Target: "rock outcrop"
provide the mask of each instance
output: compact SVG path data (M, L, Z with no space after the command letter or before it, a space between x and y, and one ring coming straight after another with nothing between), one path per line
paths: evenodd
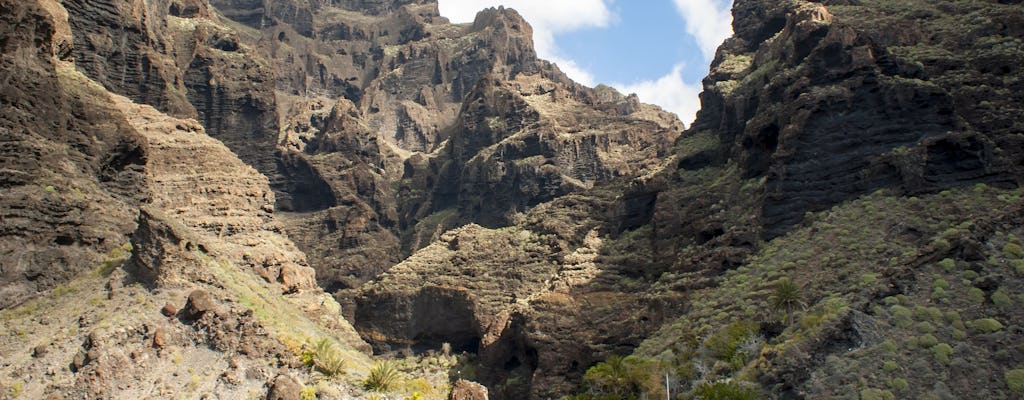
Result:
M1020 98L1010 92L995 96L1006 100L1005 106L981 105L976 96L995 78L1005 90L1020 84L1014 77L1020 53L1003 51L1001 45L974 46L975 41L999 43L1021 36L1014 28L1021 16L1011 12L971 28L967 39L944 31L950 26L965 27L975 25L956 16L996 11L988 5L903 7L892 4L853 5L797 1L780 3L740 2L735 11L735 35L720 48L701 96L703 107L690 132L712 131L721 143L715 160L735 159L743 178L766 177L765 197L761 213L766 237L776 237L801 220L805 212L822 210L838 203L887 186L915 193L980 182L1017 186L1019 158L1012 149L1021 146L1015 136L1020 130L1006 116L1020 111ZM931 16L923 22L908 16L915 12ZM889 18L874 17L891 11Z
M321 284L333 290L354 288L398 262L405 255L430 243L444 230L472 222L496 227L510 223L509 216L551 199L620 177L640 174L657 165L682 127L671 115L605 88L594 90L573 83L553 65L538 59L533 48L531 27L514 10L501 8L482 11L471 25L453 25L439 15L435 1L372 4L313 4L282 2L222 2L214 4L226 15L237 15L243 23L260 30L261 39L255 44L275 70L282 135L277 155L278 169L271 182L278 194L278 209L291 212L287 229L317 266ZM574 127L580 121L592 121L587 127ZM494 195L478 196L493 189Z
M1020 86L1020 53L1005 46L1021 41L1019 5L945 2L914 7L893 3L736 1L734 35L719 49L701 96L703 106L694 125L676 140L676 152L657 172L632 179L625 186L586 190L538 205L516 219L515 227L495 230L471 227L449 232L359 291L355 323L371 343L381 348L430 343L436 330L427 323L438 312L467 327L447 337L478 339L480 371L494 398L547 398L573 391L587 367L612 354L627 354L650 333L646 327L668 321L639 354L660 360L690 351L706 351L692 334L711 335L728 323L715 318L752 318L772 288L764 286L742 310L724 305L737 289L722 283L748 288L746 270L771 258L764 241L779 237L787 245L799 246L800 238L787 237L795 228L812 238L819 227L803 228L804 218L876 192L908 196L928 196L981 183L1008 190L1020 185L1020 126L1006 117L1020 111L1019 95L1001 89ZM477 86L476 102L465 104L449 142L453 163L465 160L466 168L443 176L458 183L433 200L477 212L481 223L502 226L489 198L473 198L497 187L500 200L516 204L518 185L501 177L522 176L523 170L489 160L554 143L517 142L501 135L512 130L527 133L544 120L538 97L509 95L507 89L531 77L526 73L510 84L487 80ZM770 374L760 382L776 395L789 396L793 385L820 395L828 391L810 385L797 365L822 366L825 361L808 356L796 362L771 354L775 367L749 372ZM871 331L857 314L801 343L801 351L843 353L826 346L829 340L843 344ZM715 294L716 304L694 298L684 300L703 308L688 310L671 293ZM915 268L925 261L887 259L875 254L863 259ZM918 237L931 229L906 232L901 245L926 247ZM842 263L828 259L802 262L833 273ZM904 273L879 266L897 289ZM524 110L495 120L489 109ZM767 316L759 334L779 335ZM693 378L716 376L716 366L700 364L710 369ZM981 105L979 91L1000 94ZM487 243L487 255L471 249L475 243ZM579 304L610 304L607 308L580 309ZM781 267L798 276L801 263ZM397 319L375 317L378 306ZM618 100L614 109L630 110L630 102ZM856 302L859 312L873 314L868 306ZM580 160L603 160L580 151ZM966 15L987 16L974 25ZM855 244L833 252L858 251ZM554 266L542 268L546 254ZM949 26L964 27L962 32L951 32ZM579 176L602 178L591 172Z
M62 395L73 398L215 393L239 398L264 389L278 367L305 371L294 353L314 337L333 341L355 370L368 368L367 346L341 316L338 304L315 285L315 272L277 224L274 215L274 196L265 177L244 163L193 119L179 119L117 95L76 69L69 12L59 3L50 1L10 2L0 2L3 30L4 111L0 116L3 126L3 267L3 326L0 337L3 376L18 377L16 393L33 398ZM115 19L133 15L117 6L106 11ZM266 361L268 356L281 361L271 370ZM2 383L6 396L11 384L5 377Z
M0 17L4 19L1 35L4 39L0 70L3 74L0 152L0 222L0 309L12 306L100 265L109 254L125 242L125 235L134 229L132 206L150 196L142 184L142 144L118 109L104 103L94 105L96 90L91 82L78 78L62 58L67 58L72 45L71 31L66 20L67 13L56 2L3 2Z

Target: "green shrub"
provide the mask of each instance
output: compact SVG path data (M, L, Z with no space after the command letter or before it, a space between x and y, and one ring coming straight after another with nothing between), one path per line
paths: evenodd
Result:
M985 296L984 291L975 287L971 287L968 291L967 297L970 302L974 304L982 304L985 300Z
M932 323L928 322L921 322L917 324L917 331L923 334L926 333L931 333L935 332L936 328L935 327Z
M749 321L740 321L727 325L703 342L705 346L711 352L714 357L732 364L735 368L738 363L740 368L744 364L746 360L738 361L737 358L744 358L749 355L741 354L741 347L747 340L756 335L759 329L758 325Z
M978 333L984 333L982 334L992 333L996 332L1000 330L1004 327L1000 322L992 318L984 318L971 321L971 329Z
M899 305L894 305L890 307L890 313L895 324L900 327L909 327L913 323L912 316L912 312L907 308L903 306Z
M709 382L701 384L694 390L695 398L702 400L756 400L762 398L760 393L756 389L743 386L735 381L727 382Z
M317 400L317 395L316 388L311 386L305 386L300 392L300 400Z
M943 315L942 311L934 307L930 307L918 306L914 308L914 317L921 321L938 321L942 319Z
M955 261L949 258L945 258L939 262L939 265L947 272L951 272L955 269L956 265Z
M1024 249L1019 244L1010 242L1010 243L1005 244L1002 250L1005 257L1013 259L1020 259L1024 258Z
M1010 264L1018 275L1024 275L1024 260L1018 260L1020 259L1016 260L1012 260L1011 259Z
M394 390L401 382L401 375L393 363L389 361L382 361L377 363L371 368L368 376L364 383L364 388L371 391L386 392Z
M613 398L633 398L644 393L650 393L661 389L660 379L661 373L656 362L636 357L623 357L616 355L612 355L602 362L588 369L584 376L584 380L590 387L592 393L604 396L613 396Z
M1024 369L1014 369L1008 371L1003 375L1009 388L1016 393L1020 395L1024 395Z
M347 363L340 351L337 350L333 341L327 338L323 338L316 343L311 351L304 351L300 358L305 365L314 367L324 374L330 377L336 377L345 373Z
M992 294L991 298L994 304L1000 307L1012 306L1013 301L1007 293L1003 290L999 289Z
M964 270L960 275L963 279L968 281L972 281L978 278L979 276L978 272L977 272L973 270Z
M951 346L945 343L939 343L932 347L931 350L936 360L937 361L943 364L949 364L949 356L953 354L954 350Z
M899 392L905 391L909 388L909 384L907 380L902 378L894 378L890 383L890 387Z
M860 400L895 400L894 394L887 390L868 388L861 390L860 395Z
M917 343L920 347L925 348L929 348L936 345L938 342L937 338L933 335L929 333L921 336L917 338Z
M898 363L894 361L887 361L883 363L883 370L887 372L892 372L898 369L899 367Z

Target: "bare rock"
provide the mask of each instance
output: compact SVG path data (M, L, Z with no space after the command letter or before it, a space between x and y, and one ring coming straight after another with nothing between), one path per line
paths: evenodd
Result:
M287 292L293 292L304 289L316 287L315 270L309 267L289 263L282 266L279 278L280 282L285 286Z
M187 320L194 320L198 319L208 312L216 310L216 304L207 291L200 289L196 289L189 294L187 302L184 309L183 318Z
M161 309L161 314L168 317L172 317L176 315L178 311L177 307L171 303L166 303Z
M161 349L167 346L169 340L167 330L162 327L156 329L153 335L152 342L154 348Z
M305 386L295 378L290 375L281 374L277 376L271 385L266 398L268 400L300 400L300 392Z
M45 356L48 354L49 350L47 345L41 345L34 347L32 352L32 356L36 358L40 358Z
M448 400L488 400L488 389L484 386L475 382L459 379L453 386Z

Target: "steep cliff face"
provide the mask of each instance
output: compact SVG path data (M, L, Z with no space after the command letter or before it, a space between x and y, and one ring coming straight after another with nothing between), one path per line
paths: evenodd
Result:
M47 290L99 264L104 254L120 246L133 228L131 206L150 196L142 185L143 145L117 110L105 105L95 106L88 82L76 79L66 68L57 68L73 46L71 32L66 22L66 14L60 6L51 2L34 3L6 2L2 4L4 48L1 68L4 76L2 125L3 135L2 172L2 239L0 243L3 271L0 277L0 309L17 304L39 291Z
M449 334L468 344L477 339L481 378L498 398L545 398L569 393L596 361L614 354L638 356L627 367L660 384L637 380L635 395L665 396L663 376L670 375L672 393L695 395L705 390L734 390L783 398L819 398L859 392L861 396L897 393L934 396L1008 395L1001 376L1020 354L974 350L1014 338L1021 316L1007 307L1003 295L1020 291L1016 277L997 285L1013 255L997 255L1015 236L1021 172L1021 126L1008 115L1020 115L1019 84L1020 5L1003 2L782 2L736 1L734 35L719 50L701 96L703 106L694 125L675 141L675 152L658 172L631 179L626 185L581 191L532 208L510 228L491 230L474 227L451 232L362 289L357 299L356 326L375 346L383 348L431 343L436 331L422 315L452 315L463 328ZM524 175L521 165L495 162L507 154L542 154L555 140L542 144L503 136L502 122L521 132L543 131L545 107L520 87L483 82L460 113L460 128L450 137L452 160L467 160L463 172L442 174L448 182L475 176L433 198L493 217L480 222L502 225L487 199L468 197L498 187L496 197L513 203L524 187L504 178ZM1001 382L996 387L938 385L929 380L960 375ZM622 381L589 374L584 392L598 397ZM903 365L929 366L920 374L871 375L888 357L899 372ZM786 282L796 282L796 307L788 310L775 305ZM557 163L546 163L544 193L558 192ZM533 272L525 275L476 271L474 266L496 264ZM963 323L991 317L1001 324L984 333ZM920 312L944 314L952 326L935 329ZM965 371L970 364L994 365L992 374ZM942 282L959 279L965 285L949 295ZM524 110L494 120L491 109ZM711 382L733 378L735 386L715 389ZM898 352L904 346L927 348L925 354ZM934 356L949 347L961 357ZM482 253L470 244L480 242L489 250ZM975 271L960 279L960 266ZM974 293L974 306L959 296ZM422 297L450 299L429 304ZM555 266L543 268L544 253ZM601 174L579 174L599 181Z
M73 37L67 9L54 1L0 2L3 30L4 113L0 113L3 135L2 291L0 341L4 396L81 398L214 393L238 397L266 391L278 374L308 379L308 372L295 355L314 338L328 340L357 370L369 368L368 347L340 315L338 303L316 286L314 273L304 256L280 230L273 213L274 198L266 177L242 162L223 144L207 135L197 120L175 118L117 95L79 71L72 60ZM267 356L283 361L270 368Z
M719 50L701 97L704 106L691 132L712 131L721 143L717 161L735 160L743 178L766 177L765 198L761 213L766 237L778 236L802 219L805 212L816 211L885 186L914 193L979 182L1016 186L1020 163L1017 134L1022 130L1006 116L1020 111L1019 95L1011 89L1021 85L1017 71L1020 54L1004 47L1020 37L1018 10L1007 13L1013 5L970 4L894 4L878 1L855 5L827 2L739 3L736 9L736 35ZM995 96L984 106L978 98L981 91ZM982 19L974 23L959 15L975 15Z
M441 238L361 288L356 302L355 326L377 351L410 349L414 351L436 348L447 341L454 349L476 352L476 379L490 387L490 398L508 399L557 397L573 391L587 368L608 355L633 348L675 313L682 299L672 292L643 291L642 281L650 278L645 268L650 259L649 250L633 237L608 238L619 216L618 190L593 190L583 194L571 194L536 207L516 225L494 230L471 224L442 234Z
M277 155L277 170L271 181L279 196L278 208L292 213L287 228L319 268L320 283L332 289L353 288L398 262L403 254L427 245L445 230L471 221L496 226L510 223L510 216L542 202L621 176L636 175L656 165L682 127L672 116L606 89L597 91L574 84L555 67L535 57L530 26L512 9L483 10L471 25L453 25L438 14L436 2L330 4L275 2L253 3L223 2L215 4L223 14L241 16L239 21L261 31L256 45L275 70L282 134ZM587 115L595 124L579 131L568 114Z

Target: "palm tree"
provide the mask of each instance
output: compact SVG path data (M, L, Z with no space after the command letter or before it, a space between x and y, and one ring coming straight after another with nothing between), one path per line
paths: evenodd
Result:
M789 325L791 315L793 311L804 309L806 306L803 297L803 288L788 278L784 277L779 279L776 283L774 292L770 299L770 304L774 311L784 314L783 323Z

